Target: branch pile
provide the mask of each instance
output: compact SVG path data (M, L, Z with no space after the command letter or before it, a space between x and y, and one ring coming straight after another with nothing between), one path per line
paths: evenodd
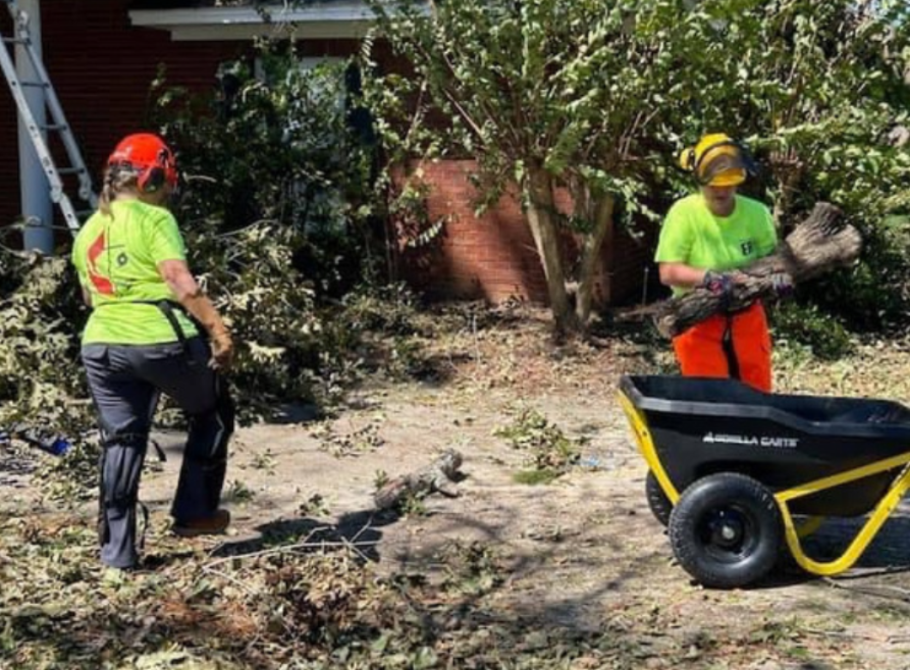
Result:
M672 298L656 306L652 316L657 329L664 337L672 338L714 314L727 310L734 311L745 308L757 299L774 299L773 275L786 275L795 285L819 276L839 267L850 265L858 257L862 247L862 237L853 226L842 222L842 210L828 203L822 202L816 204L809 216L792 231L773 253L740 269L745 278L734 285L732 295L726 297L715 294L704 288L697 288L682 296Z

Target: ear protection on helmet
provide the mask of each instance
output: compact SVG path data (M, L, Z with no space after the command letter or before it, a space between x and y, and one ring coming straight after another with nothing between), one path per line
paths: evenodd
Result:
M162 167L168 164L168 156L159 156L158 165L147 168L140 173L137 179L137 184L140 190L145 193L152 193L157 191L164 187L167 182L167 176L166 167ZM162 149L162 154L166 151Z
M690 147L683 150L678 157L678 162L681 168L686 171L693 171L694 169L696 160L694 147Z
M142 193L154 193L168 184L175 189L178 177L174 156L170 149L159 136L149 133L140 133L125 137L116 147L108 160L108 166L135 171L137 178L137 186Z

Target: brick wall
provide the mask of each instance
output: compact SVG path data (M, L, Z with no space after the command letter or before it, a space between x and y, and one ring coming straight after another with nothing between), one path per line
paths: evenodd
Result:
M612 305L626 305L655 297L656 293L664 290L660 287L656 267L652 260L656 244L658 229L654 224L644 221L636 223L636 231L634 235L624 228L619 228L614 235L614 241L608 257L608 265L611 278L611 290L608 303Z
M545 279L532 236L514 194L508 194L479 218L473 214L477 193L469 179L475 164L470 160L451 161L421 165L422 179L428 187L426 206L430 222L444 221L438 235L420 245L407 244L414 239L414 230L397 230L402 243L399 247L400 272L431 298L482 299L499 303L513 297L541 304L548 303ZM595 300L599 305L627 303L641 299L645 270L653 253L654 227L642 226L642 233L634 236L617 225L605 242L601 255L602 261L594 290ZM565 193L557 194L557 205L565 211L570 203ZM567 262L572 262L573 241L566 237Z

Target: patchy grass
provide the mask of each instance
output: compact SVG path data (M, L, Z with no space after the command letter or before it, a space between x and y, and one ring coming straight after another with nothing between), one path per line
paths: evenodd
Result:
M516 483L528 485L541 485L548 484L560 477L563 472L550 468L543 468L539 469L535 469L521 470L513 474L512 478Z
M515 475L515 480L520 483L535 484L551 481L565 472L581 458L581 448L587 441L586 437L571 439L566 436L562 430L537 411L530 408L522 408L518 412L512 424L494 429L494 435L502 438L513 447L528 454L528 459L534 470L520 472Z

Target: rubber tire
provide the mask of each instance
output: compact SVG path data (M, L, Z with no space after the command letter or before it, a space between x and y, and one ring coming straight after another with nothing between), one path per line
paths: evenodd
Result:
M682 495L670 515L669 538L676 559L685 570L704 586L724 589L742 587L757 581L766 575L778 561L783 538L782 521L776 502L768 489L753 478L737 473L720 473L707 476L691 484ZM710 523L721 519L728 521L723 526L725 530L733 529L734 539L718 537L718 526L715 522L713 537L708 537ZM730 547L721 546L721 542L730 542Z
M668 526L673 505L662 489L653 471L649 470L646 477L645 484L646 496L649 508L653 515L664 527Z

